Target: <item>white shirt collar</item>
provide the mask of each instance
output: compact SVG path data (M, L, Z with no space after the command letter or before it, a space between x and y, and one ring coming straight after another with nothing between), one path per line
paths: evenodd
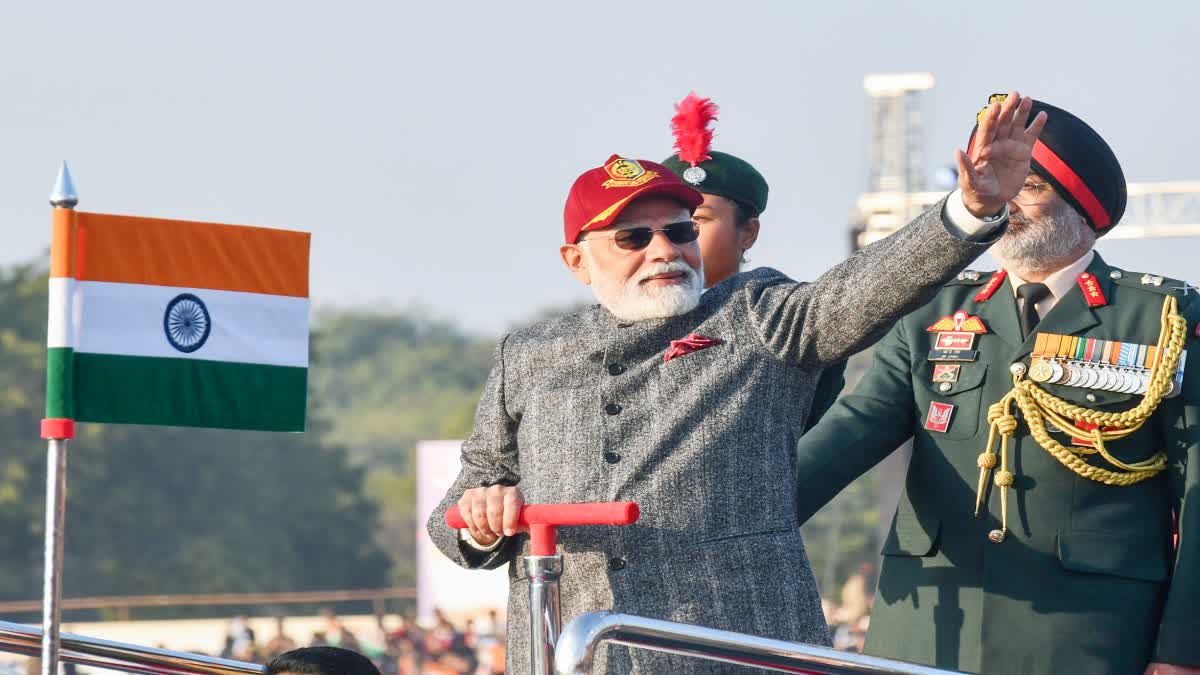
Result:
M1069 292L1076 283L1079 276L1084 272L1094 259L1095 255L1094 249L1089 249L1084 255L1071 264L1053 273L1043 282L1049 289L1051 294L1056 302ZM1008 274L1011 285L1011 289L1015 296L1017 287L1027 282L1010 270Z

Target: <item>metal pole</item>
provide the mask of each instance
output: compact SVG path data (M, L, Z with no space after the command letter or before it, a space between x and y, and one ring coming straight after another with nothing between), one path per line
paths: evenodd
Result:
M731 664L771 671L812 675L952 675L956 672L866 655L838 651L825 647L784 641L662 620L604 611L582 613L563 629L556 654L556 675L587 675L591 672L596 652L602 642Z
M562 555L544 556L530 556L525 557L526 571L529 581L530 637L530 658L531 672L535 675L554 675L555 646L558 639L561 622L559 580L562 570Z
M58 671L60 640L62 584L62 572L64 548L64 530L66 503L66 470L68 441L64 439L49 439L47 454L47 486L46 495L43 604L43 634L41 660L41 675L56 675Z
M60 637L65 515L66 507L66 471L68 438L74 437L74 423L70 416L70 406L59 402L52 405L48 373L47 418L41 422L42 437L48 440L44 545L43 625L41 659L41 675L57 675L60 650ZM52 227L57 235L61 227L73 228L73 209L79 202L65 160L61 165L49 199L57 214L52 221ZM59 339L58 331L68 331L68 316L54 316L59 311L66 313L65 304L56 311L52 303L48 330L48 345ZM56 244L52 246L52 271L54 266L54 256L65 256L69 261L72 251L54 251ZM64 221L57 216L69 213L70 220ZM51 280L51 296L53 296L55 283Z
M235 675L258 674L264 669L261 665L182 652L173 651L65 633L61 637L61 661L109 671L117 671L150 675ZM32 657L39 656L43 633L34 627L0 620L0 652L20 654Z

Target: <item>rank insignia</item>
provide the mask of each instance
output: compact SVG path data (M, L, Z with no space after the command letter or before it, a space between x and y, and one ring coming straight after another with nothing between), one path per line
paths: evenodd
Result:
M963 332L977 334L983 334L989 332L981 319L963 310L958 310L952 315L943 317L927 328L927 332Z
M1103 293L1095 276L1087 272L1083 272L1077 280L1088 306L1093 308L1107 305L1107 300Z
M941 383L945 382L952 383L957 382L961 366L957 364L937 364L934 368L932 378L932 382L937 383Z
M948 429L955 405L936 402L931 402L924 425L925 430L945 433Z
M974 298L974 302L985 302L991 298L1004 282L1007 276L1007 272L1002 269L994 273L987 283Z

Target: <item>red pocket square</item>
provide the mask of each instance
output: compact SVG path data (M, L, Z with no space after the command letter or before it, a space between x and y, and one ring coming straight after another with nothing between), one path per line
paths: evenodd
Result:
M664 355L664 362L667 362L674 358L716 345L721 344L720 339L706 337L695 333L691 333L683 339L670 341L670 346L666 351Z

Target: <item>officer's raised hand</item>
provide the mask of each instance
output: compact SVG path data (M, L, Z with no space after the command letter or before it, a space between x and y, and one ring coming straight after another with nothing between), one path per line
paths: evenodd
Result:
M969 158L961 149L956 151L959 186L962 192L964 205L976 217L983 218L998 215L1009 201L1019 193L1029 173L1033 147L1046 122L1046 113L1042 112L1026 127L1033 100L1014 91L1001 101L993 101L982 114Z
M511 536L517 533L519 515L524 503L523 495L518 487L494 485L489 487L474 488L466 490L458 502L459 510L467 525L467 529L475 543L485 547L491 546L502 536Z

